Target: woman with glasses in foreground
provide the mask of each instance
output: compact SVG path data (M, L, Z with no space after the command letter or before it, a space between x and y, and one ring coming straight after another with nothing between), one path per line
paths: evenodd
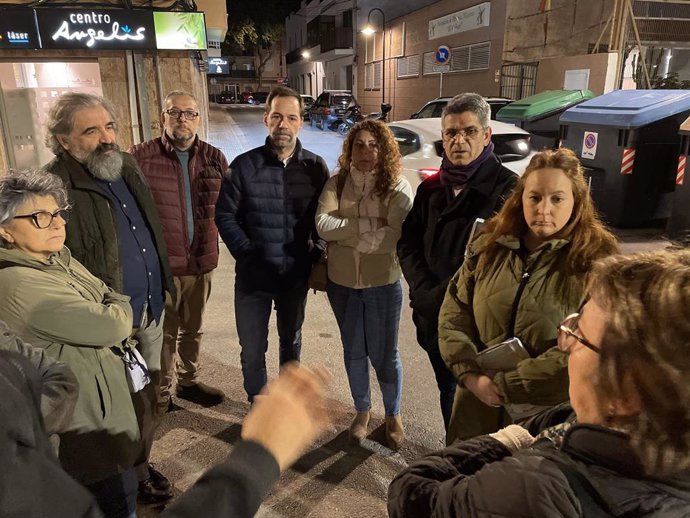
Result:
M568 355L569 389L573 415L561 406L535 418L523 427L511 425L499 432L455 443L444 450L411 464L390 484L388 505L391 518L475 516L586 517L613 516L682 518L690 516L690 324L690 251L647 253L606 258L597 264L588 282L589 299L577 315L572 315L558 326L558 348Z
M580 162L575 154L567 149L541 151L534 156L501 211L486 223L484 233L470 244L468 257L450 282L439 316L439 344L442 357L458 381L452 416L447 435L447 443L496 431L513 422L523 420L567 399L567 359L556 347L556 325L564 314L573 313L581 304L587 275L594 261L618 251L616 240L596 216ZM487 352L495 356L508 346L502 342L515 343L518 338L524 347L519 361L486 362Z
M37 347L43 347L49 356L68 365L77 377L79 390L75 411L68 426L60 435L59 458L64 469L94 494L106 517L136 517L137 480L133 468L133 457L140 436L121 355L121 345L130 335L132 328L132 313L128 297L115 293L73 258L65 245L65 226L69 218L67 195L59 177L42 171L16 171L0 177L0 316L19 337Z

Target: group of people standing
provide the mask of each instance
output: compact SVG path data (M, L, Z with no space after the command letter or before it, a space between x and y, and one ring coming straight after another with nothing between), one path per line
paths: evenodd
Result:
M278 87L269 94L263 118L269 132L264 145L235 157L229 166L222 152L199 138L200 112L192 94L174 90L162 101L161 136L122 153L117 144L117 110L99 96L71 93L58 98L50 113L47 138L56 158L41 171L11 172L0 179L0 316L18 338L0 343L28 357L48 381L39 407L48 431L59 434L58 453L63 469L92 493L107 518L136 517L136 502L161 503L171 498L170 482L147 461L159 417L171 407L175 373L175 396L208 406L223 402L223 392L199 381L202 322L218 260L218 234L235 259L235 313L247 401L269 415L280 407L257 397L267 385L268 323L275 306L281 364L294 385L281 384L300 403L282 405L295 416L289 455L260 442L263 425L256 425L242 437L262 443L271 455L241 449L244 463L255 455L267 469L284 468L319 428L305 418L309 393L317 404L325 375L297 373L287 364L299 361L310 274L318 261L327 263L326 293L340 330L345 366L355 410L348 437L356 444L367 438L371 407L369 364L373 366L384 401L386 445L398 451L405 439L401 410L403 371L397 344L403 297L401 276L408 282L418 341L428 354L436 379L448 444L490 434L497 461L535 440L508 426L519 420L533 432L545 423L542 412L571 398L578 420L604 425L598 413L592 418L584 372L573 367L573 340L595 354L601 354L603 331L591 323L614 297L603 279L617 267L614 259L596 271L595 262L619 251L616 240L596 216L579 161L569 149L537 152L521 178L504 167L492 149L489 105L477 94L459 94L448 103L442 116L443 157L440 172L422 183L415 194L401 173L399 148L386 124L368 120L355 124L345 139L336 174L331 177L323 159L300 145L302 98L290 88ZM441 505L455 506L455 481L447 492L442 480L459 475L454 461L437 473L422 461L393 482L389 508L392 516L430 516ZM506 368L483 368L478 355L513 339L524 345L525 356ZM630 387L620 370L616 374L614 415L623 421L650 403L646 398L629 407ZM671 450L682 456L682 437L670 433ZM581 313L598 334L585 336ZM193 509L188 497L177 509ZM488 220L473 236L478 221Z

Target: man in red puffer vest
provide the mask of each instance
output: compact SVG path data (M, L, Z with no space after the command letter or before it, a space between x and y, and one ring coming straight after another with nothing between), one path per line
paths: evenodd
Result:
M177 374L176 396L208 407L220 403L224 397L223 392L198 381L202 321L205 306L210 294L212 274L218 263L218 232L214 222L215 208L223 176L228 168L227 160L219 149L199 139L197 133L201 122L197 101L190 93L174 90L166 96L161 116L162 136L138 145L130 150L147 178L156 204L169 253L169 260L177 291L176 303L167 296L164 323L164 341L161 359L162 376L158 408L161 413L172 406L171 390L174 370Z

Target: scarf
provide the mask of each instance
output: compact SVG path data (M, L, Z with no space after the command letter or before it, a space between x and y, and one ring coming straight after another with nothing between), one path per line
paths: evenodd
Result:
M440 171L440 181L442 185L459 187L465 185L485 161L493 154L494 144L490 141L479 156L469 164L462 166L456 166L450 161L444 150Z

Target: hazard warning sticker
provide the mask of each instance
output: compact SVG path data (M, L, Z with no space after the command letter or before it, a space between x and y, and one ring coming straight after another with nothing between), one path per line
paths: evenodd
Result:
M583 140L581 156L582 158L593 159L596 157L598 137L598 133L585 131L584 133Z

